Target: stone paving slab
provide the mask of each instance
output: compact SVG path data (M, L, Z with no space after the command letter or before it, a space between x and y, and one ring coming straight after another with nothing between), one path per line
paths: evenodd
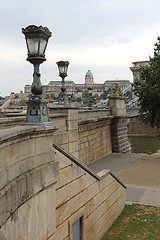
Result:
M141 196L143 195L146 190L145 188L139 188L136 186L134 186L126 185L127 189L126 187L126 200L130 202L135 202L135 203L140 201Z
M116 173L117 177L123 182L126 184L131 184L139 186L147 187L148 188L160 188L160 155L154 155L156 154L149 155L147 154L138 159L131 165L126 169L122 169Z
M126 193L126 197L127 203L137 203L159 207L160 207L160 150L156 153L151 155L145 154L129 154L113 153L93 163L88 166L91 170L97 173L105 169L110 169L113 174L121 181L127 186Z
M130 185L125 185L127 186L126 193L126 199L127 203L137 203L141 204L154 206L156 207L160 207L160 189L147 188L141 187Z
M112 153L88 165L89 168L96 173L97 173L104 169L109 169L111 170L113 174L115 174L121 170L127 169L128 168L134 164L137 160L141 158L144 154L139 154L117 153Z

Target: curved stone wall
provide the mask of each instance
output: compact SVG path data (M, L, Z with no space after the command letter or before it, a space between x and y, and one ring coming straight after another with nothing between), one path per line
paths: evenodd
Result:
M51 213L50 209L52 209L54 204L55 192L54 186L57 180L59 169L58 162L54 162L54 153L52 147L52 135L56 128L27 127L19 127L4 131L0 131L0 228L4 235L8 239L20 239L47 239L51 234L52 236L55 226L55 222L54 209Z

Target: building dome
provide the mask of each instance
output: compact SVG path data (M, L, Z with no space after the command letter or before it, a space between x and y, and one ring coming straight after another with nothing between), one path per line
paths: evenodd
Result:
M85 76L85 84L88 85L93 85L94 84L94 80L92 72L89 70L88 71Z
M94 78L93 77L93 75L91 71L89 69L85 76L86 77Z

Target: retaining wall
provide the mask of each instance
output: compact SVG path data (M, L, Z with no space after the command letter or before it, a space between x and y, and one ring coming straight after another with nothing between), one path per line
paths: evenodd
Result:
M112 176L109 170L104 170L97 175L92 172L75 158L72 154L70 154L55 143L53 145L54 133L56 136L55 127L36 127L24 126L0 131L0 226L0 230L7 240L18 240L22 239L29 240L51 240L58 239L63 240L72 239L73 225L78 218L81 223L81 237L83 240L92 239L100 240L105 233L122 211L125 205L125 187Z
M110 126L112 117L104 117L102 118L96 118L91 120L81 121L79 122L78 133L79 153L79 160L83 163L87 165L94 161L99 159L111 153L112 152L111 135L111 130Z

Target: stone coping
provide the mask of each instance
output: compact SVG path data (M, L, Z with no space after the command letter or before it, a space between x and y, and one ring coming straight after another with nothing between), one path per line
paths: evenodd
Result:
M89 110L79 110L79 113L94 112L109 112L112 110L110 109L89 109L91 110L87 109Z
M127 115L123 115L121 116L113 116L114 119L129 119L131 117Z
M24 120L25 118L25 116L16 116L12 117L14 116L11 117L8 116L0 118L0 123L6 122L10 122L16 120Z
M90 123L101 121L108 120L110 120L114 118L114 116L104 116L106 117L92 118L84 120L79 120L78 124L80 125Z
M33 125L35 126L23 126L0 130L0 145L4 143L6 143L13 140L20 139L23 137L26 137L34 135L51 134L57 130L57 129L59 129L54 126L39 126Z
M56 118L67 117L68 115L69 114L61 113L51 113L53 114L49 114L49 118Z
M80 106L76 105L48 105L48 110L51 109L79 109Z
M97 174L99 177L103 177L108 175L109 172L110 174L110 170L108 169L103 169L103 170L97 173Z
M128 136L131 137L144 137L148 138L146 137L151 138L157 138L159 135L159 133L151 134L142 134L144 133L140 134L134 134L136 133L131 134L133 133L128 133Z
M12 117L14 116L8 116L0 118L0 125L2 123L15 121L18 120L25 120L26 116L27 115L15 115L17 116ZM54 114L49 114L49 118L57 118L69 116L67 114L63 113L52 113Z

